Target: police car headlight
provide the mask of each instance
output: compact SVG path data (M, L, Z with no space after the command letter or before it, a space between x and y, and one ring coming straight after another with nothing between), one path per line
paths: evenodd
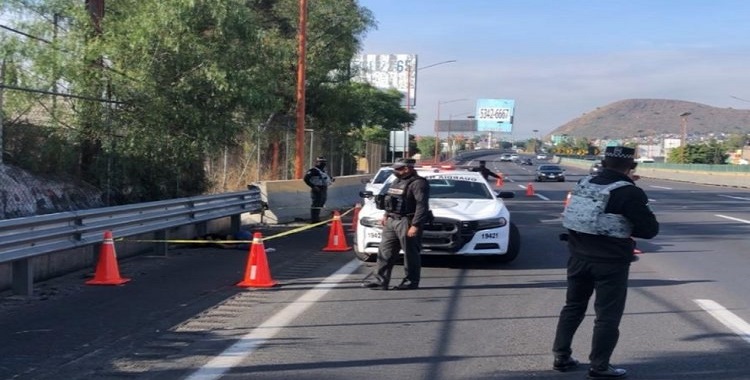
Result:
M472 224L476 225L476 230L480 230L498 228L502 227L507 225L507 219L503 217L498 218L494 218L474 221Z
M379 218L365 217L361 217L359 221L360 224L366 227L379 227L380 225L380 220Z

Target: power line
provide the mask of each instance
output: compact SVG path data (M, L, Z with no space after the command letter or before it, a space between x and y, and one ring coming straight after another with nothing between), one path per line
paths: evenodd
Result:
M33 39L37 40L50 44L53 42L47 40L40 37L37 37L26 33L0 24L0 28L5 29L14 33L16 33L31 39Z
M50 95L59 96L68 98L72 98L84 100L116 104L127 104L126 102L97 98L77 95L54 92L43 90L25 88L0 84L0 88L5 89L34 93Z

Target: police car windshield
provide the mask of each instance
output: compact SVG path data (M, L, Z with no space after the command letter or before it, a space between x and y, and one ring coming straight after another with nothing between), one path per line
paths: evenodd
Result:
M389 178L393 171L393 170L389 168L387 169L383 169L379 171L373 180L372 183L376 184L380 184L383 183Z

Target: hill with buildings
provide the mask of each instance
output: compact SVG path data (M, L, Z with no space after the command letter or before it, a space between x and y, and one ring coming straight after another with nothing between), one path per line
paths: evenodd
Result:
M590 139L624 139L649 136L682 136L683 114L690 113L684 117L687 134L691 136L698 135L750 133L750 110L714 107L703 104L677 100L655 99L629 99L615 102L586 113L550 132L551 135L567 135L573 137L586 137Z

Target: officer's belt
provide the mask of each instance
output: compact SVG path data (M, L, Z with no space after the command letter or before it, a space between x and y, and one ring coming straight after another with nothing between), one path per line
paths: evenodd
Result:
M415 214L400 215L400 214L389 213L387 214L389 218L396 219L398 220L406 218L409 219L413 218Z

